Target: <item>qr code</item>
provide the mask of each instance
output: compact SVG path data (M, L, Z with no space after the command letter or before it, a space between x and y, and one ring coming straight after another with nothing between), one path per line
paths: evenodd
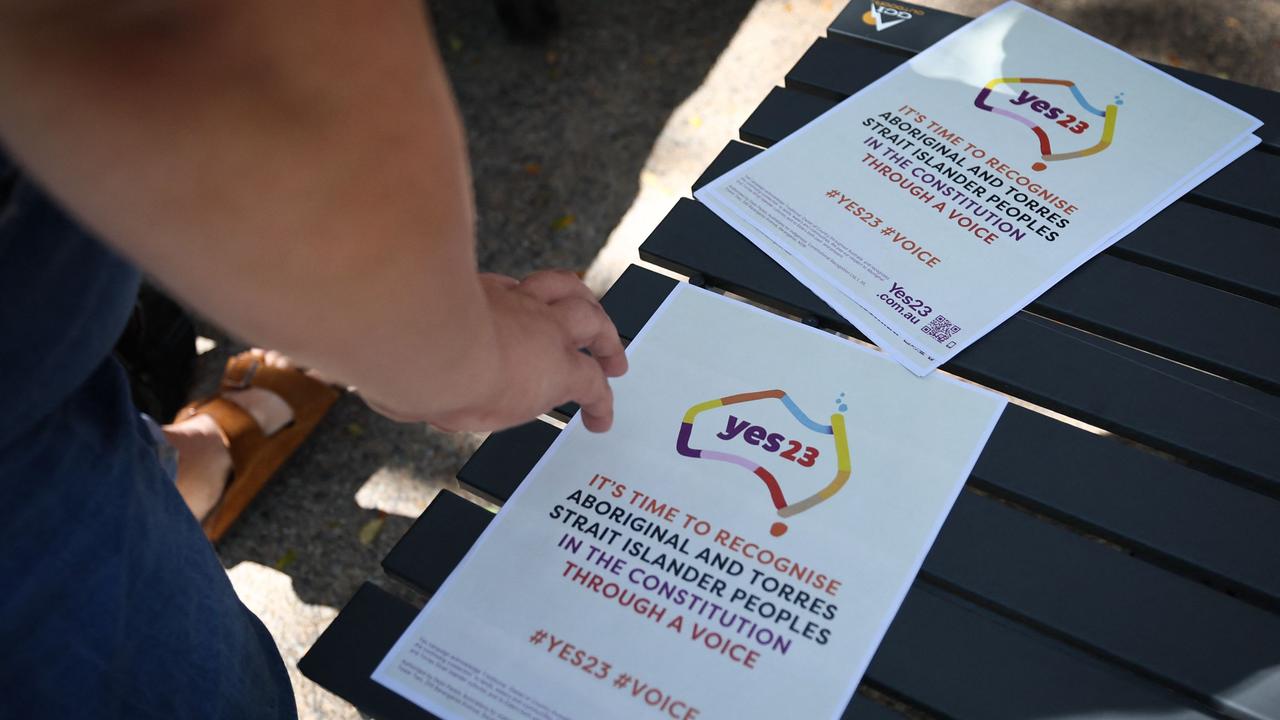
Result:
M961 328L947 320L946 316L938 316L922 329L924 333L934 338L940 343L945 343L954 335L958 334Z

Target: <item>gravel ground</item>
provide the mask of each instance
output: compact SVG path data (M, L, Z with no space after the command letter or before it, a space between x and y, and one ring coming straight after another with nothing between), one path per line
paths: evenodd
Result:
M710 2L560 0L562 29L546 46L509 43L489 2L433 2L440 44L467 126L474 173L479 226L478 255L483 269L517 275L550 265L589 270L588 281L600 291L636 256L635 248L735 132L736 128L843 6L827 1L725 0ZM218 548L241 597L269 625L293 674L302 719L359 717L352 707L301 677L292 667L363 580L371 578L388 586L377 564L440 488L458 489L454 475L482 438L474 435L449 435L382 419L353 397L343 398L308 443L269 486ZM1280 3L1141 0L1067 0L1030 3L1136 55L1280 90ZM204 329L219 345L201 357L198 373L204 389L214 386L227 353L239 348L212 328ZM989 0L954 0L928 5L973 15L997 4Z

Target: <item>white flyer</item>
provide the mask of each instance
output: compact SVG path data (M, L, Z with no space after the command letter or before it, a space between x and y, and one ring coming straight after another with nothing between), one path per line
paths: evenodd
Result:
M1006 404L1002 397L939 373L923 380L903 372L886 354L682 283L675 289L628 349L632 370L614 383L617 417L610 433L592 434L572 420L456 569L378 666L374 680L440 717L526 719L840 717Z
M1051 17L1011 1L991 11L916 56L769 149L698 190L694 195L766 252L913 373L925 375L1034 300L1062 278L1256 144L1257 119Z

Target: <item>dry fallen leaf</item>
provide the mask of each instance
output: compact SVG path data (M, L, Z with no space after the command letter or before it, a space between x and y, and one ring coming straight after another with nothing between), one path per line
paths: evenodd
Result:
M365 523L361 528L358 534L358 538L360 543L365 546L370 546L376 539L380 533L384 525L387 516L385 512L379 512L378 516Z
M274 565L275 569L280 571L284 570L295 562L297 558L296 552L292 549L287 549L285 553L278 558Z
M528 162L523 165L523 170L527 175L536 176L541 173L542 167L539 162Z
M576 221L576 217L571 213L567 213L553 220L551 226L551 230L558 231L566 229L572 226Z

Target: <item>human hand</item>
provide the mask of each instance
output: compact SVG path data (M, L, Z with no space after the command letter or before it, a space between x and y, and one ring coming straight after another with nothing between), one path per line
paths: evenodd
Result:
M459 391L459 401L441 409L414 409L413 402L393 405L364 395L367 403L383 415L402 422L426 422L443 430L496 430L525 422L552 408L570 401L578 403L585 427L596 433L608 430L612 422L612 394L606 378L621 376L627 369L627 360L615 327L591 292L573 273L566 271L541 271L520 280L497 274L481 273L477 279L487 303L488 327L477 327L475 335L451 340L473 348L457 357L450 389Z
M587 286L573 273L566 271L540 271L520 280L486 272L479 277L498 322L499 343L514 353L507 367L508 393L500 402L515 400L512 410L521 415L536 414L568 401L576 402L580 406L584 425L593 432L604 432L612 425L613 397L606 378L622 376L627 370L627 360L616 328Z

